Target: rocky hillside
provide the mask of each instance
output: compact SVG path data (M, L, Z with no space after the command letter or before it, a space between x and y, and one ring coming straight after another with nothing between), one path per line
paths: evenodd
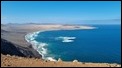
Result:
M35 53L38 53L33 51L31 50L35 50L31 48L33 47L27 48L29 49L22 47L21 47L16 44L14 44L6 40L1 38L1 53L3 54L7 54L19 56L26 57L30 57L41 58L41 55Z
M20 52L17 47L13 46L15 45L11 43L6 40L2 39L1 40L1 53L4 54L16 55L20 56L24 56L25 58L25 55Z

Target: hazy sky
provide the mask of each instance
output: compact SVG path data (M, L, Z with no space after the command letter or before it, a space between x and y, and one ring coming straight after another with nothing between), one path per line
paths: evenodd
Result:
M40 1L2 1L1 4L1 17L2 23L27 23L31 22L40 23L68 23L77 21L82 24L82 20L96 20L113 19L120 19L121 17L121 2L119 1L97 1L99 2L91 1L93 2L87 1L76 1L78 2L72 1ZM79 22L80 20L81 22Z

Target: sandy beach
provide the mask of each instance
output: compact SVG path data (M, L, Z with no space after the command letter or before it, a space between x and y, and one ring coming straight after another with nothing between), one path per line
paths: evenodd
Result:
M18 44L23 47L28 47L30 44L25 41L25 35L28 35L26 34L38 31L55 30L68 30L83 29L92 29L95 27L84 26L80 26L66 25L40 25L30 24L27 24L23 25L8 25L2 26L2 28L1 29L7 32L2 32L2 38L3 38L13 43Z
M45 62L45 61L41 59L36 59L35 61L35 58L41 58L41 56L37 51L32 48L32 45L25 40L25 35L28 35L26 34L34 32L39 31L56 30L69 30L84 29L94 29L95 27L86 26L70 25L62 25L58 24L60 25L57 24L53 25L55 24L51 25L52 24L48 25L34 24L30 24L18 25L11 24L7 25L2 25L1 28L1 38L7 40L7 41L12 43L14 46L18 48L21 53L23 53L26 57L30 56L28 57L34 57L32 58L19 57L15 56L17 57L2 55L1 60L2 58L1 63L2 67L7 66L28 66L28 67L30 66L49 67L47 66L52 67L50 66L56 67L65 66L63 67L71 66L76 67L74 66L78 67L76 66L81 67L110 67L114 66L113 67L119 66L121 65L113 64L109 64L105 63L101 64L97 63L84 63L86 64L79 62L74 63L70 62L57 62L49 61ZM23 62L24 62L24 65L20 63Z

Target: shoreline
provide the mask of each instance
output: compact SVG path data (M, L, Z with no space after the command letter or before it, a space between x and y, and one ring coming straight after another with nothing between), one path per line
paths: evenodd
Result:
M59 31L62 30L62 29L52 29L50 30L50 29L48 30L35 31L35 32L32 32L25 35L26 36L29 34L29 35L33 35L33 37L36 37L38 34L42 32L46 32L46 31ZM52 57L46 58L43 56L44 54L40 53L40 51L37 49L37 47L33 47L39 44L32 44L33 48L41 55L42 55L42 58L43 60L47 60L47 61L59 61L53 58ZM82 29L81 27L80 29L63 29L63 30L69 30L70 31L70 30L92 30L92 29L98 29L96 27L94 27L91 29L91 28L87 28L86 27ZM30 40L30 41L26 39L26 37L25 38L28 43L32 43L33 41ZM95 62L83 62L83 63L95 63ZM109 63L109 64L118 64L118 63ZM104 62L100 62L100 63L104 63ZM40 46L41 46L41 43L40 43ZM74 60L77 60L77 59L74 59ZM69 62L72 62L73 60ZM64 62L67 62L67 61L64 61ZM35 39L33 38L33 39ZM34 40L35 41L35 40ZM42 44L43 44L43 43ZM42 47L43 48L43 47ZM59 58L60 59L60 58ZM99 62L98 62L99 63Z
M15 26L10 27L12 26L7 26L7 29L5 26L4 30L8 31L8 33L3 33L2 38L7 39L7 40L13 42L11 43L15 43L19 45L19 46L26 47L28 50L30 45L31 47L32 45L32 48L36 51L38 51L34 49L32 44L28 42L27 41L25 38L25 37L27 34L31 34L31 33L40 31L43 32L47 31L60 30L73 30L82 29L80 28L76 28L80 26L75 27L77 26L70 26L56 25L27 25L17 26L13 25ZM32 53L36 53L35 56L38 54L36 52L32 52L34 51L32 50L31 49ZM84 62L82 63L86 63L88 62ZM92 63L94 64L95 64L97 63ZM67 61L62 61L65 62ZM93 62L89 62L91 63Z
M30 43L33 48L43 57L40 57L44 60L55 61L59 61L51 57L46 57L45 59L44 54L41 53L38 49L38 47L36 47L37 45L42 46L42 49L46 54L46 50L43 48L43 46L47 45L44 43L39 43L34 40L34 39L39 33L49 31L53 31L66 30L87 30L96 29L96 27L86 26L77 26L80 28L68 29L55 29L41 30L32 32L25 35L25 40L29 43ZM41 44L45 44L45 45L41 45ZM28 39L27 40L27 38L28 38ZM75 59L74 58L74 60L75 60ZM44 50L45 50L45 51L44 51Z

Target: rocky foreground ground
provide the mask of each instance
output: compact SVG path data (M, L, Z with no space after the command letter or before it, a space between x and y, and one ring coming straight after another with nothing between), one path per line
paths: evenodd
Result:
M76 60L75 60L72 62L65 62L60 59L60 60L53 62L55 61L45 61L41 59L33 58L28 58L15 56L5 55L1 54L1 67L121 67L121 65L115 64L101 63L89 63L79 62Z

